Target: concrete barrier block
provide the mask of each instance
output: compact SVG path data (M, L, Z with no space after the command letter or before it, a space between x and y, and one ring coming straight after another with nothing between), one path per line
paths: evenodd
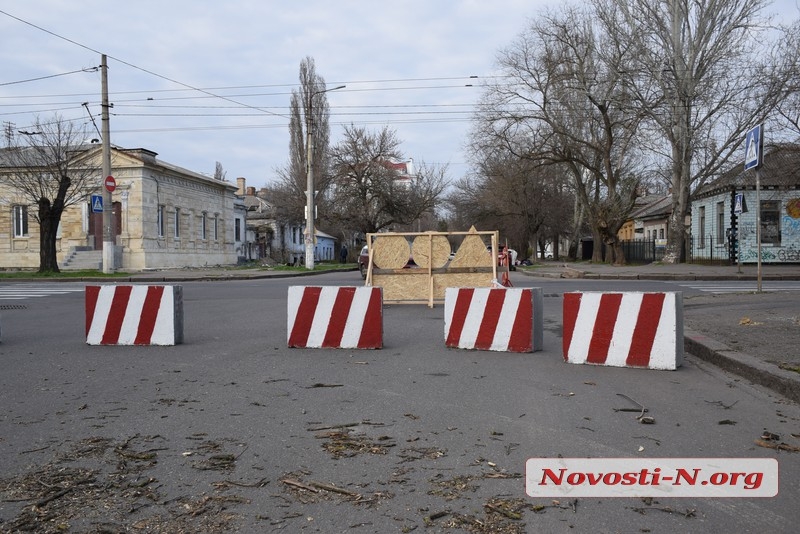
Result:
M343 348L378 349L383 347L383 319L382 310L383 302L381 287L333 287L311 286L290 286L288 292L287 319L287 347L308 348Z
M102 286L86 286L85 295L86 327L86 343L92 345L175 345L183 342L183 303L181 286L133 285L104 285Z
M563 313L563 355L566 361L571 363L669 370L673 370L682 365L684 345L683 334L683 315L682 292L572 292L564 294Z
M543 341L542 292L541 288L445 288L445 320L444 333L446 346L455 348L515 352L530 352L542 350Z

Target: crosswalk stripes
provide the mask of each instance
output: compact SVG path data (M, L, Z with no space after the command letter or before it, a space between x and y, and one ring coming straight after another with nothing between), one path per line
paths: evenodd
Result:
M757 282L753 280L745 281L698 281L679 283L678 285L698 291L720 294L723 293L732 293L753 292L757 291ZM768 280L762 282L762 291L772 292L785 291L800 291L800 281L774 281Z
M26 284L22 283L18 284L14 284L0 285L0 301L9 300L22 300L80 292L84 292L84 285L72 284L67 285L63 284Z

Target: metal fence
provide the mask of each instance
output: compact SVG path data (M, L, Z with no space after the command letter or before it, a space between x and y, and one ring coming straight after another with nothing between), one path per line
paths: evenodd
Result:
M691 236L685 242L685 263L728 265L732 263L727 238L720 244L715 236L707 236L702 239ZM627 240L621 242L626 261L630 263L649 263L663 260L665 252L665 247L662 240Z

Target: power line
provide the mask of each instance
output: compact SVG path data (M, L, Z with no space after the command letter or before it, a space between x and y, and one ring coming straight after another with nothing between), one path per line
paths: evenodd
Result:
M0 82L0 86L5 86L26 83L59 77L73 74L77 73L88 72L96 72L100 67L90 67L82 69L69 72L45 76L23 80L1 83Z
M277 115L278 114L236 101L230 98L224 97L179 81L138 66L118 58L105 54L108 58L156 77L208 95L214 97L219 98L244 107L261 111L266 114ZM4 10L0 10L1 13L24 24L28 25L38 30L95 53L102 56L101 52L83 44L46 29L20 18L10 14ZM290 116L282 116L288 119Z

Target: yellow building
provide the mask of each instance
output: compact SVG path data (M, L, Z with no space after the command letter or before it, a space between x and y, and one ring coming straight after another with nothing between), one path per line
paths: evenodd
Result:
M115 233L115 266L117 270L137 270L236 264L236 220L243 230L244 221L236 210L236 188L234 184L172 165L157 159L157 153L144 149L112 148L111 158L112 172L117 184L112 196ZM36 207L18 191L12 189L1 176L14 170L0 164L0 269L36 269L39 265L39 227L34 218ZM89 195L101 193L101 177L98 173L96 190L86 192L86 202L68 207L63 213L57 239L57 250L59 266L82 256L101 259L97 252L103 248L102 213L93 213ZM95 168L100 168L101 149L98 145L81 156ZM91 261L87 268L100 268Z

